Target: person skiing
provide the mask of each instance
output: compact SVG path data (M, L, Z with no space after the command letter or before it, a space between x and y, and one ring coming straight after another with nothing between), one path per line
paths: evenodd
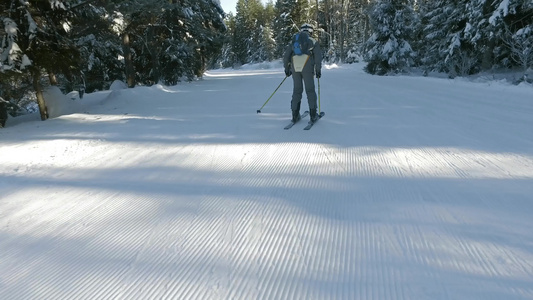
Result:
M304 88L304 83L308 102L310 118L312 123L318 119L317 112L317 95L315 91L314 74L317 78L321 78L321 69L322 53L318 42L311 37L313 32L313 26L305 22L300 28L300 32L293 37L292 43L288 45L284 53L283 61L286 77L293 76L293 91L291 103L292 117L292 122L296 122L301 119L300 110L301 101Z

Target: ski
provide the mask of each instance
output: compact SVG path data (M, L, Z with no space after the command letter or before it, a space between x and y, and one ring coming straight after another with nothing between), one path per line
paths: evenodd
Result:
M315 122L311 122L311 120L308 124L304 129L305 130L310 130L316 122L322 118L325 114L325 112L320 112L319 116L318 114L318 118Z
M293 122L291 121L288 125L283 128L286 130L287 130L293 127L297 122ZM310 113L307 111L305 111L301 116L300 120L307 116Z

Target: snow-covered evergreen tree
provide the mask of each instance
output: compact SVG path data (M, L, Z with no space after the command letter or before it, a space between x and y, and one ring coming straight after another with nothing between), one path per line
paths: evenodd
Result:
M50 1L29 0L25 1L12 0L3 2L0 8L2 12L1 17L4 29L0 51L0 72L31 73L33 86L37 95L37 99L42 120L47 119L46 106L41 89L41 74L46 73L52 78L55 74L62 74L68 77L79 72L79 50L72 40L68 39L68 33L71 29L71 21L76 12L72 9L79 1L60 0Z
M274 34L274 38L276 42L276 48L275 53L276 57L282 57L284 52L294 33L296 29L295 28L296 25L291 14L292 8L295 2L291 0L278 0L275 5L277 14L273 24Z
M364 44L370 35L370 27L368 15L366 13L368 6L368 2L360 0L350 0L347 5L347 19L348 29L346 37L346 53L344 54L345 62L350 63L359 61L362 56Z
M245 64L249 62L249 50L251 47L252 42L253 44L252 36L254 29L254 23L251 17L251 13L248 4L248 0L238 0L236 7L235 27L234 49L236 64L240 65Z
M525 27L521 28L514 33L509 36L504 42L508 47L510 51L510 56L512 60L526 72L526 77L529 68L533 68L533 23Z
M80 66L81 72L78 76L74 76L67 81L68 87L65 91L81 88L86 92L107 89L114 80L124 80L124 60L119 58L123 57L120 36L120 32L124 20L122 14L117 11L108 12L105 7L97 6L92 3L88 3L81 8L77 9L78 13L76 18L72 22L72 29L69 35L72 40L74 40L81 53Z
M132 3L126 1L120 4L119 10L128 16L123 33L123 41L127 37L128 49L131 53L132 70L134 69L137 76L136 80L144 84L152 84L160 82L167 84L174 84L183 79L189 80L202 75L209 64L214 64L214 60L218 55L223 43L223 33L226 29L223 19L224 14L219 4L209 0L195 1L191 0L173 1L139 1ZM126 60L126 68L129 62Z
M258 33L258 46L256 51L251 52L251 62L257 62L272 61L274 58L275 45L275 41L273 38L273 34L271 28L267 26L261 26Z
M276 48L276 41L274 37L275 35L273 28L273 25L276 14L275 8L272 2L268 2L265 7L262 14L263 24L265 24L261 27L261 31L260 40L261 45L260 47L262 52L261 57L261 61L271 61L277 58L275 54Z
M472 29L472 25L468 22L468 18L466 12L466 0L452 1L444 1L439 1L427 2L427 13L423 18L423 37L425 45L420 52L423 53L422 63L428 70L432 70L449 73L452 76L469 74L473 72L475 67L480 65L481 58L475 50L475 41L479 39Z
M367 64L366 71L372 74L376 74L383 75L392 72L402 72L407 70L414 64L415 53L411 46L411 42L414 31L415 17L412 8L405 1L399 0L379 0L374 5L370 13L370 21L374 32L367 42L366 45L367 52L366 57Z
M459 0L457 1L428 1L423 3L427 11L423 16L423 39L425 43L421 48L423 55L422 64L429 70L448 72L451 76L472 74L484 70L505 67L511 67L517 63L512 54L512 36L517 32L523 33L528 32L527 27L533 23L533 11L531 2L516 0L498 0L494 1L480 0ZM521 40L527 44L527 39Z
M235 26L232 43L233 43L233 52L235 55L235 64L240 65L248 63L255 63L270 60L274 57L274 51L271 26L274 15L274 11L272 3L264 7L260 0L239 0L237 3L235 21Z
M226 68L235 66L236 60L234 49L236 45L235 40L235 16L230 12L227 16L226 14L225 22L227 29L226 33L224 37L224 41L222 49L220 55L218 56L216 68L221 67Z
M304 23L313 23L312 20L309 0L304 1L292 0L277 0L275 5L276 13L276 17L274 20L273 28L274 32L274 39L276 42L276 46L275 57L282 57L283 53L290 42L294 34L299 31L299 27Z
M499 67L504 66L512 66L517 65L526 70L533 67L533 55L532 51L533 43L533 1L509 0L497 0L492 2L491 10L488 14L488 21L493 29L498 39L495 43L494 51L495 61Z

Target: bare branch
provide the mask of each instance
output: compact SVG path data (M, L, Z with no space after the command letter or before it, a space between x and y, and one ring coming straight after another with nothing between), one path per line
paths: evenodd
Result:
M511 53L511 59L521 66L525 72L531 66L533 66L533 32L527 33L520 35L516 33L512 33L508 26L505 26L506 33L504 38L502 38L503 43L507 46Z

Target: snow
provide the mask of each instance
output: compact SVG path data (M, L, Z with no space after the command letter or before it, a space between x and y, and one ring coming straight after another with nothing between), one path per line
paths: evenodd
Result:
M7 34L7 38L2 41L2 48L4 48L2 52L0 52L0 70L12 70L14 62L18 57L20 50L19 46L15 42L17 35L17 26L15 22L9 18L4 18L3 21L4 26L4 30ZM8 62L6 64L2 62Z
M21 66L20 68L23 70L24 69L27 67L32 65L32 63L28 56L25 53L22 57Z
M50 3L50 7L51 5L52 9L57 9L66 10L66 8L65 6L61 1L57 0L51 0L49 1Z
M493 13L491 17L489 19L489 23L494 26L497 24L499 18L501 20L509 14L509 0L501 0L501 1L498 7Z
M51 86L44 90L43 95L46 101L47 111L50 118L55 118L64 115L72 114L80 110L80 106L77 102L72 100L72 93L67 94L69 95L64 95L61 91L57 86Z
M321 83L321 110L327 113L310 131L303 131L304 123L283 131L289 120L290 79L286 81L258 115L256 111L285 77L279 62L269 67L244 66L238 70L208 71L204 79L171 87L159 85L126 89L118 81L112 90L88 94L82 99L62 99L79 105L76 112L67 112L45 122L11 119L0 133L0 292L2 299L437 299L533 299L533 87L529 84L515 86L502 81L477 81L410 76L372 76L363 72L361 64L324 67Z
M117 11L114 11L111 18L112 20L112 30L118 35L120 35L125 30L126 26L126 22L122 13Z
M4 18L3 21L4 25L4 29L10 38L12 37L16 37L17 36L18 28L16 24L12 19L8 18Z

